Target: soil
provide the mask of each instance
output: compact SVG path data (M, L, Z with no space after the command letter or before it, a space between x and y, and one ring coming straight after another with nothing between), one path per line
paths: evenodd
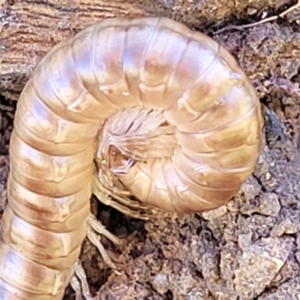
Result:
M230 28L219 34L213 34L219 29L231 25L248 24L259 20L264 16L276 15L293 5L295 1L262 1L234 1L227 0L199 1L161 0L157 1L136 1L139 8L147 14L167 16L182 22L193 28L207 33L223 44L236 58L254 85L260 98L265 118L264 145L256 170L243 186L240 192L226 205L212 211L188 216L173 216L145 222L127 217L91 198L93 211L99 220L113 233L123 240L123 246L114 245L104 238L101 239L110 256L120 269L116 273L106 266L98 251L87 239L84 243L81 258L94 299L197 300L272 300L278 299L291 300L300 299L300 134L300 8L274 21L239 30ZM0 86L0 212L4 209L7 200L6 183L9 167L8 148L16 104L16 97L31 73L16 72L10 76L9 84ZM73 290L68 287L64 299L75 299ZM5 77L0 71L0 81Z

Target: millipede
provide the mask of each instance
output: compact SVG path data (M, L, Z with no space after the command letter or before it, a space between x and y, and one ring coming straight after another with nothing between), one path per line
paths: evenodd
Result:
M35 300L62 299L66 287L70 282L76 291L78 299L83 295L86 299L91 299L79 257L83 240L87 237L96 245L107 262L114 267L98 238L98 234L104 234L118 244L118 238L109 233L90 212L90 198L94 193L99 200L133 217L145 216L139 210L151 214L155 209L170 213L194 213L216 208L227 203L240 189L243 183L255 169L261 149L263 121L260 103L255 90L233 56L221 45L208 36L171 19L150 17L146 18L110 18L102 20L86 28L71 38L56 45L41 59L23 90L18 101L10 144L10 170L7 183L8 203L3 213L0 249L0 299L11 300Z

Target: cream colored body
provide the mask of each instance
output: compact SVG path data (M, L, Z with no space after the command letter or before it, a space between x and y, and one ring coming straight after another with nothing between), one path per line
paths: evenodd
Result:
M171 212L193 212L216 208L225 203L239 190L242 183L249 177L255 166L261 149L262 121L259 102L254 90L232 56L221 46L205 35L195 32L176 22L163 18L143 18L139 19L107 19L87 28L71 39L57 45L42 59L20 97L15 118L15 128L12 134L10 149L11 168L8 183L8 204L2 219L2 240L0 246L0 299L10 300L21 299L62 299L65 288L69 282L85 236L92 189L94 158L100 167L103 159L111 173L124 184L125 189L141 201Z

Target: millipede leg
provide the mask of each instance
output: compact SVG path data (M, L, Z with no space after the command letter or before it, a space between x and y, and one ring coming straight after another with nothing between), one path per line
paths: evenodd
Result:
M79 260L76 262L75 269L75 273L76 275L79 279L81 283L82 294L86 300L92 300L93 298L90 293L85 272L82 266L80 261ZM79 285L80 285L76 277L75 277ZM76 293L76 298L77 296L77 291Z
M107 238L112 242L117 245L121 245L122 244L122 240L120 239L105 228L105 227L101 222L96 219L94 215L90 213L88 220L88 223L92 229L98 233L98 234L103 235Z
M75 274L74 274L71 279L70 284L73 289L74 290L76 294L76 298L74 299L78 300L82 300L82 296L81 287L79 280L76 278Z
M119 245L122 244L122 240L121 240L106 229L103 224L96 219L94 215L90 214L88 219L88 223L87 236L91 243L97 247L104 260L107 265L113 269L117 269L115 265L110 258L107 253L100 240L100 237L96 233L96 232L106 237L115 244ZM87 300L92 300L93 298L90 293L88 284L85 272L80 261L81 260L77 260L74 270L74 274L70 282L71 286L76 294L76 300L82 300L83 298Z
M117 268L108 255L106 251L101 242L100 238L94 231L91 227L88 227L87 234L87 236L89 240L93 245L97 247L103 259L108 266L113 269L117 269Z
M97 198L101 202L106 205L110 206L124 214L131 217L143 220L149 220L150 217L155 217L159 215L156 210L140 203L132 200L128 197L124 195L113 194L108 190L104 188L99 179L97 174L95 173L93 183L93 193Z
M71 279L70 283L72 287L76 294L76 300L82 300L83 298L87 300L92 300L93 298L90 293L89 289L85 272L82 266L80 261L78 260L75 265L74 274Z

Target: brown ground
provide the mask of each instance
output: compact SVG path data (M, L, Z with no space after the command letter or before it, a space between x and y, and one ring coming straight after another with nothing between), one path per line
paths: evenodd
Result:
M91 290L96 299L114 299L197 300L206 299L251 300L300 299L300 151L300 114L300 28L299 23L300 9L277 21L242 30L230 30L214 37L224 43L237 59L254 84L260 97L266 118L265 144L260 161L254 174L244 185L241 191L228 205L211 212L184 217L145 222L128 218L116 211L92 201L97 216L111 231L124 240L125 246L118 248L102 239L110 254L121 268L119 276L106 267L97 251L87 240L83 248L82 260L87 274ZM24 25L29 20L20 17L25 8L32 7L31 1L0 1L0 160L0 212L4 208L6 200L5 187L8 169L8 146L17 95L22 88L36 62L57 40L51 40L39 53L39 48L27 52L25 28L24 38L10 43L21 32L5 25L6 20L13 23L15 18ZM179 20L192 27L212 35L214 31L230 24L244 24L259 20L265 11L267 16L280 13L296 1L246 0L235 1L231 0L157 0L153 1L116 1L127 7L113 7L103 1L93 1L103 7L109 7L110 15L126 14L119 8L129 11L135 15L164 15ZM75 18L71 23L74 27L64 35L70 35L84 25ZM60 11L68 17L71 13L67 10L61 10L61 6L52 4L50 9ZM14 50L18 45L24 49L18 60ZM64 299L74 299L74 292L69 288ZM36 6L45 7L46 1L36 1ZM75 5L76 10L77 1L56 1ZM14 58L10 61L8 54ZM8 30L15 31L15 35Z

